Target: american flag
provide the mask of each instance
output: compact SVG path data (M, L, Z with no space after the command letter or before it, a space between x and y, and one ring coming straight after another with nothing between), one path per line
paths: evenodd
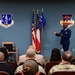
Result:
M32 44L36 49L36 20L35 11L33 9L33 13L32 22Z

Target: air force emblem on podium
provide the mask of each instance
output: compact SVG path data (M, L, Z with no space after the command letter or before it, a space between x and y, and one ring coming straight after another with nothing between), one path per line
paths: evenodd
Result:
M12 14L3 14L1 15L0 26L1 26L5 28L7 28L11 27L14 23L14 21L12 19Z

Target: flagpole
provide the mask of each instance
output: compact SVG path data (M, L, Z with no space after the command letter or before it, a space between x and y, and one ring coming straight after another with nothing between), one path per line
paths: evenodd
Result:
M42 22L42 26L41 35L41 54L44 55L44 33L43 24ZM43 7L42 9L42 14L43 12Z

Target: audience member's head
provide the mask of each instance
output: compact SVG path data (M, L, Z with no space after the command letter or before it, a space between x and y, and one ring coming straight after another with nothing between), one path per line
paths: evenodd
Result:
M27 48L30 49L34 49L36 52L36 47L32 45L31 45ZM39 54L37 51L36 54Z
M35 55L36 55L35 49L29 49L29 47L26 53L26 59L35 59Z
M75 58L73 57L70 63L73 64L75 64Z
M73 57L71 52L69 51L65 51L62 55L61 57L62 61L71 62L72 58Z
M38 71L38 65L36 61L32 59L28 59L30 60L26 60L23 65L23 71L24 75L36 75L36 74Z
M4 61L5 60L5 56L3 52L0 52L0 61Z
M61 61L61 54L59 49L57 48L53 48L51 54L50 62L51 61Z
M35 49L36 51L36 48L32 45L31 45L27 48L30 49Z
M8 60L8 53L6 49L7 48L1 47L0 50L0 52L3 52L5 57L5 60L9 61Z

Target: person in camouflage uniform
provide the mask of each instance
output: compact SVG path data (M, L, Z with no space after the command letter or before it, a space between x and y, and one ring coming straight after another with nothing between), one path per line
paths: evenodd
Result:
M59 62L59 65L56 65L51 68L48 74L49 75L53 73L53 72L60 71L75 71L75 65L70 64L71 61L73 57L71 52L70 51L66 51L62 54L61 59L62 60L60 64Z

